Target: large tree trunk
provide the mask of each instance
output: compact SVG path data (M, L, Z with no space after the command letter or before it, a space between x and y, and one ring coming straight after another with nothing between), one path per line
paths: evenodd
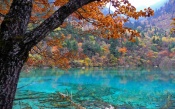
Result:
M0 28L0 109L12 109L14 99L18 81L20 72L22 67L26 60L28 56L28 53L30 49L24 44L22 40L23 40L31 14L32 6L32 0L13 0L13 3L12 3L9 11L5 16Z
M26 61L27 55L25 56L21 56L24 58L14 57L10 58L9 59L8 54L6 58L0 58L0 109L11 109L13 105L13 101L15 96L16 89L19 77L19 74L24 63Z

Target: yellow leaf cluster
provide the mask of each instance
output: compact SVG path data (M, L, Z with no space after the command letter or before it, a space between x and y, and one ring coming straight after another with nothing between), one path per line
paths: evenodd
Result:
M165 42L175 42L175 38L171 37L162 37L162 41Z

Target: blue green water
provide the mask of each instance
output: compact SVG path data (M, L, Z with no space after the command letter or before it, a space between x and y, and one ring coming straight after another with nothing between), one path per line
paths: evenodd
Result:
M175 71L162 71L158 69L148 70L143 69L135 70L118 69L110 68L106 69L102 69L96 68L98 69L70 69L69 71L65 71L57 69L34 69L27 73L25 72L21 73L20 78L18 85L18 89L16 93L16 99L14 102L14 109L28 108L37 109L48 109L52 107L54 109L55 103L52 104L52 99L56 99L55 94L59 92L63 93L71 97L72 101L77 103L88 109L101 109L109 107L120 109L158 109L162 108L169 109L175 109ZM63 109L75 108L70 106L60 107L60 109L65 108ZM49 100L44 100L49 98ZM54 102L58 103L56 100Z

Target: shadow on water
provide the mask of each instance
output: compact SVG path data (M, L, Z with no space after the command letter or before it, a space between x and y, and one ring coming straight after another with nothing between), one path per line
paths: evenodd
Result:
M175 71L163 71L159 69L131 69L123 69L105 68L101 69L97 68L95 69L71 69L68 71L64 71L57 69L35 69L28 73L23 72L20 76L20 78L16 95L13 108L16 109L59 109L63 108L66 109L82 108L93 109L140 109L175 109Z

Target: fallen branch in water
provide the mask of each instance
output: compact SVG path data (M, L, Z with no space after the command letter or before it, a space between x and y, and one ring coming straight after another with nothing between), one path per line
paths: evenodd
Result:
M63 94L59 92L57 93L62 97L60 98L65 99L70 102L71 102L72 105L76 107L76 109L87 109L83 107L79 104L77 103L76 103L73 101L72 101L70 96Z

